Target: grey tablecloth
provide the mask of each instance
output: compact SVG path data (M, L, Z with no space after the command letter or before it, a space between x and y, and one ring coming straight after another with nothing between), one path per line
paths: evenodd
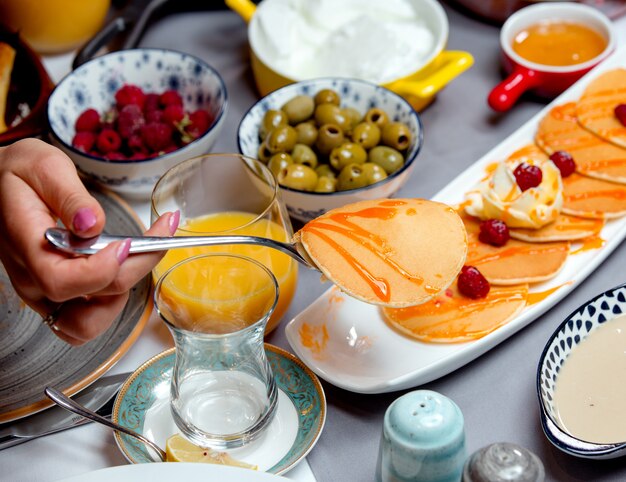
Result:
M570 457L553 448L543 435L540 425L535 382L536 365L545 342L560 322L584 301L603 291L626 281L626 246L622 245L581 285L560 303L522 331L467 366L439 380L422 387L438 391L454 400L464 412L469 453L485 445L499 441L515 442L536 452L546 466L547 480L569 481L580 480L609 481L626 480L626 463L622 460L592 462ZM412 176L400 194L404 196L431 197L457 175L518 128L545 104L540 101L527 98L506 115L496 115L489 110L485 100L490 89L500 78L499 64L498 27L487 25L446 7L451 22L449 48L470 51L475 57L474 67L451 83L422 114L425 133L425 143ZM152 27L142 41L141 46L164 47L187 51L204 59L217 68L223 76L229 90L230 108L222 135L214 148L216 152L236 151L236 131L240 118L257 98L248 61L246 27L236 15L230 12L202 12L168 17ZM373 481L383 416L388 405L404 392L381 395L357 395L324 383L328 404L326 427L318 443L307 458L318 481ZM283 323L292 318L326 290L315 273L302 270L296 295ZM271 343L290 349L281 326L268 338Z

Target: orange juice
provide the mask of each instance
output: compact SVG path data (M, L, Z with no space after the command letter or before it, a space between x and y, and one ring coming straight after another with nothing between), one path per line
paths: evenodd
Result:
M172 266L180 261L199 254L214 253L228 253L244 255L259 261L272 271L278 282L280 291L278 303L274 312L267 325L266 333L275 328L287 309L294 295L297 281L297 262L287 255L274 249L255 245L223 245L221 246L183 248L169 250L153 272L156 279ZM289 241L287 231L279 224L266 219L258 219L256 214L244 212L223 212L187 220L178 230L176 235L225 234L247 235L264 237L282 241ZM246 301L252 311L263 302L263 295L256 300L252 297ZM181 298L180 303L187 302ZM225 290L224 296L229 296ZM197 290L202 290L200 285ZM224 290L229 289L224 285Z
M514 38L512 48L517 54L529 61L544 65L555 66L567 66L582 63L590 60L601 54L607 46L607 40L598 32L582 24L560 21L550 21L537 23L519 32Z

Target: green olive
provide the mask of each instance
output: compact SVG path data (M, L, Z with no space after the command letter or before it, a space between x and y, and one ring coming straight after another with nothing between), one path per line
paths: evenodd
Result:
M366 149L370 149L379 144L381 136L381 132L378 126L371 122L362 122L357 125L354 128L351 135L352 141L360 145Z
M329 161L331 165L335 170L340 171L346 166L350 164L361 164L367 161L367 151L360 145L355 143L347 142L333 149L330 154Z
M384 169L387 174L392 174L404 165L404 157L400 152L390 147L380 145L371 149L368 154L368 162L374 163L379 165Z
M297 137L296 129L288 125L282 125L273 129L269 132L265 141L270 152L273 154L280 152L286 152L291 151L296 143Z
M389 122L389 118L386 112L379 108L371 108L365 113L364 120L367 122L371 122L377 125L382 129L383 126Z
M264 141L260 143L257 153L258 160L259 160L265 164L267 164L269 160L272 155L272 153L267 145L266 141Z
M285 125L288 123L288 119L286 113L280 110L274 110L270 109L264 114L259 130L259 137L263 140L272 129L281 125Z
M294 163L293 159L291 155L287 153L282 152L273 155L269 160L268 167L275 177L284 169L290 165Z
M316 192L324 193L335 192L336 188L337 180L333 177L323 176L319 176L317 183L314 190Z
M368 185L370 185L380 181L386 178L387 174L383 168L379 165L374 163L367 162L361 165L363 172L367 180Z
M315 169L315 170L318 175L318 177L329 177L336 178L336 171L328 164L319 164Z
M317 156L315 152L308 146L304 144L299 144L297 142L291 152L292 157L294 162L298 164L303 164L315 169L318 163Z
M299 95L286 102L280 109L285 112L287 116L289 124L295 125L305 121L312 117L315 107L314 101L311 97L304 95Z
M350 120L340 108L333 104L321 104L316 107L314 115L315 121L318 126L321 126L325 124L333 124L338 125L345 133L350 127Z
M318 131L317 127L313 121L306 121L308 122L299 123L295 127L297 134L297 143L312 146L314 145L318 135Z
M342 191L359 188L368 185L367 179L361 165L357 164L349 164L342 169L337 179L337 190Z
M348 118L349 124L349 128L346 132L352 132L356 125L358 125L361 121L363 116L358 110L352 107L347 107L342 110L343 115Z
M382 143L400 151L407 149L411 145L412 135L410 129L406 124L399 122L389 122L383 127L381 135Z
M335 91L331 89L322 89L314 96L314 101L316 105L324 104L328 103L329 104L333 104L339 106L340 104L340 98L339 94Z
M340 127L334 124L323 124L318 131L318 137L315 146L320 154L327 155L332 151L332 149L340 145L344 142L344 134Z
M277 178L280 185L295 189L307 191L313 191L317 184L318 176L312 168L302 164L291 164L278 173Z

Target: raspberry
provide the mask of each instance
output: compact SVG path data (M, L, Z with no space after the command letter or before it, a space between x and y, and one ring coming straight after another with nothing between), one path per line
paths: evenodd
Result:
M622 125L626 126L626 104L620 104L615 107L614 112L615 115L619 121Z
M94 132L98 131L101 127L100 116L96 110L92 108L87 109L80 114L75 123L75 128L76 132L81 132L85 131Z
M479 226L480 228L479 239L481 242L495 246L503 246L509 240L510 236L507 225L503 221L496 219L487 219L489 220L482 221Z
M458 288L461 293L466 296L473 299L485 298L489 292L490 288L489 282L486 279L478 269L472 266L464 266L461 270L457 283Z
M134 153L142 153L147 155L148 150L143 141L142 136L138 133L137 133L130 136L127 140L127 145L130 150Z
M115 99L117 104L120 109L127 105L134 104L138 105L141 108L143 108L146 100L146 95L140 87L134 85L128 84L124 84L115 94Z
M550 155L550 158L560 171L561 173L561 177L564 178L569 176L575 172L576 165L574 160L572 156L566 151L556 151Z
M115 130L108 128L104 128L98 135L96 141L97 148L102 154L106 154L113 151L117 151L121 147L122 141L120 136Z
M72 146L86 153L90 152L94 145L96 140L96 136L93 132L85 131L78 131L75 135L72 141Z
M183 100L181 96L177 91L173 90L167 90L160 95L159 100L159 104L164 107L171 105L178 105L183 106Z
M163 111L161 110L151 110L146 113L146 122L148 123L159 122L164 122L163 115Z
M517 166L517 168L513 171L518 185L522 191L538 186L542 180L542 172L539 167L523 162Z
M204 110L197 110L189 114L189 118L190 122L189 126L187 127L187 131L194 139L199 137L206 132L209 128L212 121L211 116L208 111Z
M143 109L145 114L151 111L160 109L159 102L159 94L153 93L147 93Z
M112 161L127 160L127 157L122 153L118 151L112 151L104 155L105 159L111 160Z
M142 138L146 146L154 152L158 152L160 151L172 143L172 128L167 124L160 122L151 122L142 127L141 132Z
M171 104L166 107L163 111L163 121L172 125L182 120L185 114L184 110L182 105Z
M140 130L141 127L146 123L141 108L135 104L130 104L123 107L118 115L117 126L117 131L123 139L127 139Z

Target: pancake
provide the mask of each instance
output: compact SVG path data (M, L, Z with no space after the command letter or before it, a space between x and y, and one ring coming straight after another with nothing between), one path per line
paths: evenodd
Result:
M600 219L588 219L564 214L560 214L555 221L539 229L510 228L509 231L511 237L518 240L529 242L543 242L566 241L572 241L598 235L604 226L604 221Z
M456 281L447 291L422 305L396 309L387 307L382 309L384 317L390 325L409 336L425 342L447 343L464 342L480 338L502 326L512 319L524 309L528 294L528 285L505 286L492 286L486 298L474 299L466 297L459 292Z
M358 299L372 304L401 307L423 303L449 287L460 271L465 261L467 250L467 237L462 221L453 208L441 203L419 199L381 199L362 201L332 210L306 224L296 235L324 276L337 285L341 290Z
M543 118L539 124L535 139L538 145L549 154L561 150L569 152L574 158L576 165L576 171L587 176L626 184L626 150L602 139L582 127L578 122L576 116L576 104L572 102L555 107Z
M479 221L468 216L462 216L468 235L468 251L466 264L477 267L489 282L496 285L510 285L539 282L552 278L559 272L568 257L569 249L569 242L554 242L532 243L511 239L502 247L493 246L479 241Z
M576 106L576 115L581 125L598 136L619 146L626 147L626 127L619 122L614 113L615 107L620 104L626 104L626 69L614 69L597 76L587 87Z
M617 218L626 214L626 186L624 185L579 175L575 173L563 180L563 205L562 212L567 214L586 218L605 219Z

